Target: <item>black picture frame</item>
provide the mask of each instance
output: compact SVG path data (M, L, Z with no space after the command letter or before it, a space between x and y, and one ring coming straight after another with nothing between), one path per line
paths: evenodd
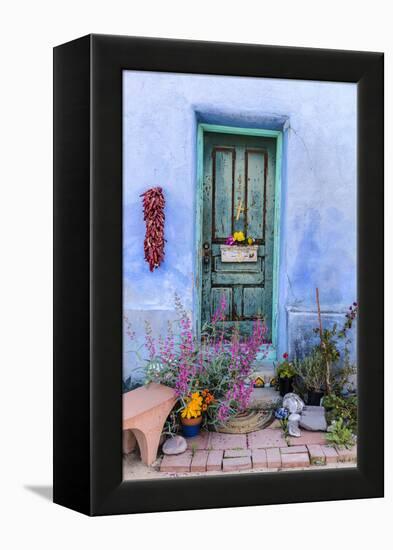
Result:
M117 514L378 497L383 496L384 465L383 450L384 413L383 402L383 53L376 53L99 35L89 35L54 48L54 502L89 515ZM358 295L361 311L358 322L358 367L359 423L357 468L316 471L134 481L122 481L122 73L123 69L349 82L358 84Z

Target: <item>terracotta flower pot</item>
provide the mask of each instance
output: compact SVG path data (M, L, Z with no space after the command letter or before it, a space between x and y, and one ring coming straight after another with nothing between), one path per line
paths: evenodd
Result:
M183 434L186 437L193 437L197 435L198 435L202 421L202 416L198 416L200 417L192 418L185 418L181 417L181 421Z

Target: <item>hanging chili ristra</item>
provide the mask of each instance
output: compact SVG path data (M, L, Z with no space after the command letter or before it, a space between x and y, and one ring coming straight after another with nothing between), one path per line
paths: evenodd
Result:
M164 228L165 216L164 212L165 202L163 191L161 187L156 187L148 190L140 196L143 197L144 220L146 225L146 230L144 244L144 251L145 259L149 265L150 272L159 267L164 259Z

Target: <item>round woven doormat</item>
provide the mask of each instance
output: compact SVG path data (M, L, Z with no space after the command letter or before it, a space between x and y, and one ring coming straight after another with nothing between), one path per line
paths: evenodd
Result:
M270 425L274 418L271 410L261 411L263 410L249 410L230 418L224 425L217 429L218 432L232 434L242 434L260 430Z

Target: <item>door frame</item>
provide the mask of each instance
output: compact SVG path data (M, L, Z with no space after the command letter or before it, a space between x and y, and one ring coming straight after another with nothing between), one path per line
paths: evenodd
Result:
M194 268L195 277L194 282L194 329L199 339L201 329L201 305L202 283L202 237L203 189L204 132L222 133L246 136L270 137L276 140L276 162L275 185L274 232L273 261L273 285L272 308L272 345L269 350L267 360L277 360L278 314L278 299L280 251L280 226L282 171L282 152L283 132L279 130L252 128L244 128L203 123L199 123L197 127L196 201L196 229L195 233Z

